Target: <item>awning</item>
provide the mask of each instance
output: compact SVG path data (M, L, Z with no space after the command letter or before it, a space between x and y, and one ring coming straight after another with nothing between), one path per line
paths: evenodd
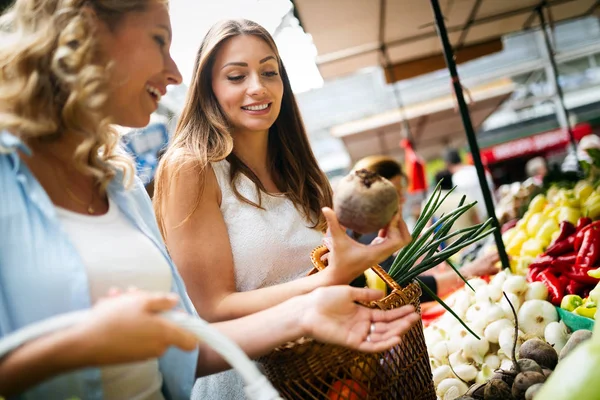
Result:
M465 145L466 139L460 115L456 108L454 97L449 95L438 99L408 106L404 108L404 114L399 110L394 110L366 118L336 126L331 129L331 134L342 139L351 158L353 163L366 156L377 154L385 154L393 156L399 159L403 158L403 150L398 146L403 137L401 124L404 117L409 122L415 145L419 155L425 159L437 158L441 155L444 148L448 146L459 147ZM515 87L514 83L507 78L487 85L475 88L470 91L472 101L469 106L472 121L475 128L479 127L482 122L511 94Z
M317 65L325 79L349 74L366 67L381 65L381 46L387 47L390 64L386 70L386 75L390 83L392 70L396 81L440 69L445 67L440 41L434 28L432 8L428 0L293 0L297 14L305 31L311 35L318 51ZM455 50L457 62L463 62L502 50L501 37L506 34L539 26L539 20L535 8L547 3L547 19L549 23L586 16L598 11L600 1L593 0L440 0L451 43Z

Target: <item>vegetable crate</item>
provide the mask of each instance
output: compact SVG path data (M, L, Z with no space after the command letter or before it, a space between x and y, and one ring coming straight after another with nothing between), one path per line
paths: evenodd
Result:
M265 374L284 398L289 400L304 399L377 399L435 400L436 396L422 325L417 323L402 339L400 343L391 349L382 353L368 354L333 345L325 344L306 338L284 345L258 360L261 364ZM371 267L385 282L392 292L384 298L363 306L386 310L412 304L420 315L420 288L417 283L412 283L402 288L379 266ZM327 266L320 259L327 251L326 246L320 246L312 252L311 259L315 268L311 271L312 275Z

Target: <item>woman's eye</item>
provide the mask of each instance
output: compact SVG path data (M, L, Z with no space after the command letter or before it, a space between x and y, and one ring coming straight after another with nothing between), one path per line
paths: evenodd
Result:
M163 36L158 35L154 36L154 40L158 43L160 47L164 47L166 44L166 40L162 37Z
M231 81L241 81L244 77L243 75L239 75L237 76L228 76L227 79Z
M265 72L264 75L268 77L273 77L278 75L279 74L275 71L267 71L269 72Z

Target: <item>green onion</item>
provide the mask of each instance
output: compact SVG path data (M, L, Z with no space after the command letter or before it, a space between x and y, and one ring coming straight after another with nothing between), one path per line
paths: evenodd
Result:
M465 278L460 274L459 269L448 259L466 247L484 238L493 232L495 228L490 228L492 221L491 219L479 224L450 233L453 225L464 213L475 206L476 202L465 204L466 196L462 197L458 207L450 212L442 216L428 228L427 225L435 213L455 188L449 191L442 197L441 181L433 191L415 225L410 243L397 254L388 273L400 286L405 286L415 280L420 284L424 291L439 303L456 318L470 333L479 338L439 297L420 280L419 276L443 262L446 261L462 280L473 290ZM452 243L442 250L439 249L440 244L452 238L456 239Z

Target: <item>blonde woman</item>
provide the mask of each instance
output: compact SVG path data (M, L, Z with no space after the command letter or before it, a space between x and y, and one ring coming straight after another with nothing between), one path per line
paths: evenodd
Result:
M326 271L309 276L311 250L321 243L328 219L332 219L330 187L312 152L287 75L273 39L263 27L248 20L231 20L218 23L210 29L199 49L188 96L171 144L163 157L157 173L154 203L157 217L169 250L185 282L192 301L201 316L214 322L245 316L281 303L294 296L306 293L323 286L348 283L380 258L379 245L365 246L343 237L348 254L335 248ZM242 382L235 374L228 372L200 381L195 390L195 398L242 398ZM410 239L406 227L398 218L395 229L400 230L403 243ZM341 257L356 254L353 262L345 262Z
M163 244L149 198L139 180L132 178L132 163L118 151L118 136L108 123L134 127L146 126L168 85L181 83L181 76L170 55L171 31L167 3L159 0L20 0L0 19L0 188L0 339L32 323L66 312L93 307L89 320L83 325L30 342L0 360L0 396L28 399L189 399L194 378L227 368L224 361L190 334L156 315L177 305L185 312L194 314L183 284ZM355 305L354 301L379 297L371 291L332 287L291 299L281 305L237 320L214 325L237 342L251 356L257 356L282 343L304 335L366 351L379 351L397 343L400 335L419 319L410 308L386 313L375 313ZM355 263L362 257L384 256L400 246L403 240L395 224L390 229L384 245L347 256L342 262ZM330 220L333 235L340 249L349 248L334 217ZM377 330L368 336L372 322Z

